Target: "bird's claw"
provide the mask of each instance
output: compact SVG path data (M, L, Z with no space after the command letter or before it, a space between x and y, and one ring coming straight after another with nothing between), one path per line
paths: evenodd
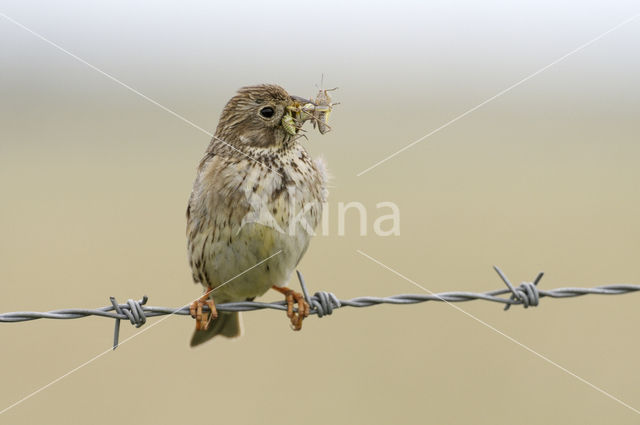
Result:
M309 316L310 309L309 305L302 294L298 292L292 290L284 296L287 303L287 316L291 321L292 329L295 331L299 331L302 327L302 323L305 318ZM298 307L296 312L294 312L293 307L294 303L297 303Z
M212 320L216 319L219 316L213 299L209 297L209 290L204 295L197 300L191 303L190 308L190 314L196 321L196 331L208 329ZM204 304L209 307L209 311L203 311Z
M291 289L274 286L273 288L285 295L285 300L287 304L287 316L291 321L292 330L297 331L301 330L304 318L308 317L310 312L310 307L305 299L304 295ZM294 312L294 304L298 304L297 310Z

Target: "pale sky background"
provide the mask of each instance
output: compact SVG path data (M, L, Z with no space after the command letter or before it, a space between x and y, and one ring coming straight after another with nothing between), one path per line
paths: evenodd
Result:
M302 97L314 95L322 73L327 87L339 86L330 134L311 132L304 146L327 160L331 173L330 214L337 214L337 202L361 201L368 209L371 230L378 202L392 201L401 208L401 236L359 236L356 217L350 215L345 236L338 236L335 215L328 235L315 237L300 267L311 290L330 290L341 298L421 292L417 288L355 252L361 250L435 292L493 290L502 285L490 267L497 263L516 284L545 270L541 288L640 282L640 172L638 167L640 123L640 18L618 29L359 178L356 174L640 12L638 2L289 2L42 2L2 1L0 11L212 133L225 103L240 86L271 81ZM317 423L329 416L332 423L562 424L638 423L639 415L447 305L428 303L406 307L390 306L340 310L325 319L309 318L300 334L290 331L284 313L270 311L245 313L246 335L238 341L216 340L196 350L188 348L192 319L172 317L0 416L0 423L112 423L115 416L141 422ZM0 312L105 306L110 295L121 301L149 294L149 304L179 307L198 297L186 260L184 211L197 165L209 137L0 16ZM638 293L621 296L542 301L536 309L513 308L505 314L499 305L473 301L458 306L640 411ZM0 325L3 352L0 411L110 347L113 322L99 318ZM123 323L122 339L139 331ZM264 301L280 299L276 293L264 295Z

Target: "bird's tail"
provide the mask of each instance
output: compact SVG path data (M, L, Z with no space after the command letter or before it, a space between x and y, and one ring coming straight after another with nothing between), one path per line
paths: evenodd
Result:
M198 330L194 331L190 344L191 347L199 345L209 340L215 336L220 335L231 338L240 336L242 333L242 328L240 316L239 312L221 312L217 318L213 320L210 326L207 330Z

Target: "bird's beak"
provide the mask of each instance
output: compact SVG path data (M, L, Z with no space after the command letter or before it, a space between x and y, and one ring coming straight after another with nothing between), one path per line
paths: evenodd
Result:
M317 105L316 105L315 101L304 98L297 96L292 95L290 96L292 103L285 108L298 120L302 120L300 121L303 122L310 118L309 111L314 111Z
M308 103L315 103L310 100L298 96L292 95L290 97L294 104L304 105Z
M290 96L292 103L286 107L286 112L282 120L282 125L286 132L292 135L296 135L301 126L304 121L303 116L303 106L314 103L309 100L298 96Z

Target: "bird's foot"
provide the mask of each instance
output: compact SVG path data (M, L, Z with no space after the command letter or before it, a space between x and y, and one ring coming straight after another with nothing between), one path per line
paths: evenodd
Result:
M213 288L208 288L204 295L190 304L190 314L196 321L196 331L201 330L207 330L212 320L216 319L219 316L213 299L209 295L212 289ZM210 311L203 311L204 304L208 306Z
M287 316L291 321L292 329L296 331L301 330L304 318L308 317L310 311L310 307L302 294L285 287L279 287L274 285L272 288L285 295L285 300L287 304ZM294 305L296 302L298 306L297 311L294 312Z

